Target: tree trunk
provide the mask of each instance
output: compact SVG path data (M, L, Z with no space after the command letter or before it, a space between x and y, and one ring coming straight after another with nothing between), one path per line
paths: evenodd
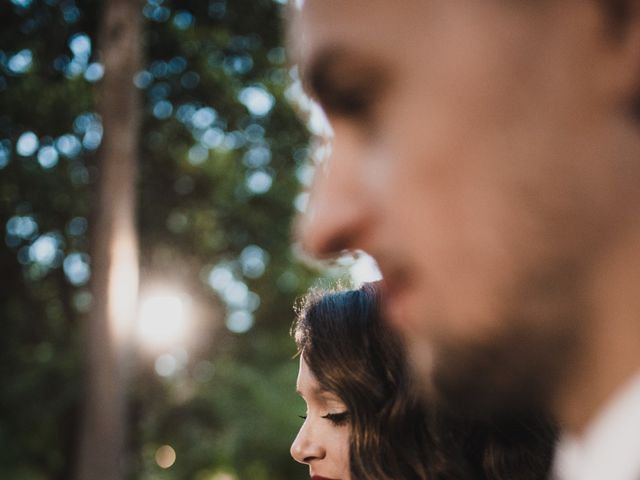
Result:
M125 477L125 441L126 437L125 408L127 357L131 326L134 319L138 284L138 257L135 219L136 179L140 109L139 95L133 83L134 74L141 68L142 46L141 2L137 0L106 0L98 42L105 73L98 91L98 112L102 118L104 135L99 156L99 178L97 186L91 248L93 305L87 320L85 333L86 365L86 388L82 418L76 476L77 480L116 480Z

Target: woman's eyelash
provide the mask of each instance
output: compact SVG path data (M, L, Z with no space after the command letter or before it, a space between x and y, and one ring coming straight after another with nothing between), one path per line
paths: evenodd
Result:
M329 413L320 417L328 420L335 425L338 426L345 424L348 420L349 416L349 412L345 411L346 412L334 413ZM307 415L298 415L299 419L305 420L307 419Z
M350 412L346 411L345 412L337 413L329 413L321 417L328 420L332 423L337 426L343 425L348 421L349 417L349 413Z

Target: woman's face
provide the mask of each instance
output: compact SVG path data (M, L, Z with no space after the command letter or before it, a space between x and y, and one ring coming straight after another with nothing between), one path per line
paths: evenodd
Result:
M315 480L350 480L349 457L349 445L350 423L349 414L343 402L335 395L323 389L309 368L303 356L301 356L297 384L297 390L306 403L307 409L303 424L290 449L292 457L297 461L308 465L311 478Z

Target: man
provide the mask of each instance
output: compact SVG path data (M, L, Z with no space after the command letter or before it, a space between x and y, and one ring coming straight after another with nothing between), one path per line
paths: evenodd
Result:
M548 407L567 431L557 459L558 476L568 479L640 479L640 122L638 116L640 89L640 2L598 0L404 0L306 0L294 14L291 29L291 49L308 91L323 107L333 131L331 156L319 166L306 217L301 221L299 233L304 248L315 257L327 257L346 250L364 250L375 257L385 278L387 318L405 337L425 393L469 414L490 415Z

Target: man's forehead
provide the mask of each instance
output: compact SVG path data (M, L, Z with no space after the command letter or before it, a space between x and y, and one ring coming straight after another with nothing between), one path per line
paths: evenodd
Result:
M298 65L301 78L305 84L315 73L330 70L336 72L346 69L354 69L374 67L391 67L398 55L398 50L412 40L406 29L407 17L405 5L400 8L396 5L390 8L390 2L375 0L368 1L356 0L305 0L301 10L295 12L289 38L289 48L294 63ZM414 0L408 0L407 4L414 4Z
M305 0L300 9L294 9L290 43L294 51L298 51L298 61L309 57L312 52L318 49L324 50L329 44L340 49L354 48L358 51L377 50L394 47L398 41L407 39L407 30L424 29L428 11L428 1L404 0L401 7L387 0Z

